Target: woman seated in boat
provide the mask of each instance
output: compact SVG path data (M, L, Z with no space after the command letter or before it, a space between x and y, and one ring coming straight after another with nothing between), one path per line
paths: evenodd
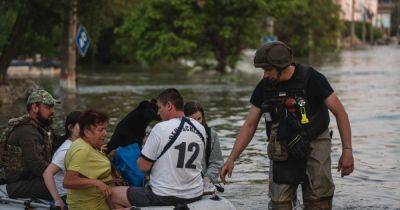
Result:
M203 125L206 131L207 136L206 141L205 155L205 159L203 162L203 168L202 172L204 176L205 187L208 183L214 183L218 182L219 175L223 162L222 151L221 153L220 145L217 134L214 129L211 128L207 125L204 110L201 104L197 102L187 102L184 106L184 111L185 115L192 118L196 120Z
M69 113L66 119L64 127L65 127L65 134L62 138L64 141L54 154L51 162L43 173L43 177L46 185L56 205L63 209L66 204L66 196L67 192L63 187L63 183L65 172L64 160L66 153L70 146L79 136L79 130L78 119L82 112L76 111Z
M108 158L102 151L104 148L105 143L104 141L107 136L107 128L109 119L107 115L94 109L90 109L82 113L78 121L80 129L79 135L80 137L72 143L70 148L66 154L65 160L66 174L64 180L64 187L68 189L67 198L68 208L76 210L93 209L101 210L110 208L108 204L108 200L111 195L111 187L113 180L111 173L111 164Z

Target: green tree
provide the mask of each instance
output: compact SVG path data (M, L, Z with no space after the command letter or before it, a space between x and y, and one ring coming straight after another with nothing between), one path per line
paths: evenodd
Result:
M190 1L164 0L151 0L149 1L144 1L138 5L131 8L122 26L116 30L120 37L117 42L122 52L133 56L130 58L141 60L145 62L152 63L156 61L173 61L179 58L186 56L197 49L197 45L194 38L200 34L202 25L199 17L199 9L195 10L197 5L186 3Z
M8 40L10 31L11 31L13 24L15 21L17 15L18 7L18 2L14 1L9 2L2 0L0 0L0 49L2 49L4 45Z
M65 44L67 39L69 40L68 45L71 46L75 45L74 40L74 33L70 34L66 33L68 24L70 2L73 2L74 8L78 21L87 27L91 40L91 48L96 49L96 45L101 33L105 28L113 26L115 18L122 14L126 9L125 4L132 4L137 1L129 1L133 3L128 3L124 0L18 0L12 1L4 0L0 0L0 35L0 48L1 52L0 63L0 78L4 84L7 80L7 69L12 59L19 55L32 55L38 53L48 57L58 57L64 52L68 51ZM75 54L76 50L69 50L70 55ZM74 59L69 62L75 64ZM74 70L76 65L72 65ZM76 21L73 27L76 27Z
M11 59L15 56L16 52L24 34L27 26L29 22L29 18L31 14L32 2L25 0L26 1L20 0L22 1L15 2L15 4L5 1L1 1L0 4L2 9L13 8L14 6L17 8L16 13L16 18L11 30L11 31L8 35L8 37L3 46L3 49L0 58L0 75L1 77L0 84L7 84L7 69L10 63L11 63Z
M254 0L242 1L244 0L228 1L229 0L221 1L216 0L214 1L207 1L204 8L204 30L202 35L200 38L199 47L205 50L206 52L210 50L218 62L216 70L223 73L228 64L233 69L239 58L244 49L257 47L260 43L260 38L263 32L262 22L266 8L266 4L265 1ZM205 45L202 43L208 43Z
M61 64L62 74L60 82L61 87L71 90L75 90L76 86L76 70L75 72L76 64L76 50L74 37L77 31L77 26L80 24L86 26L91 40L91 48L92 62L94 62L94 58L96 53L97 47L96 47L101 33L104 29L113 25L115 16L123 12L119 8L125 8L126 1L120 0L66 0L64 8L63 29Z
M134 7L125 20L125 24L116 30L120 37L118 41L121 51L130 55L134 58L149 63L160 61L174 61L181 58L190 58L200 62L206 59L213 58L217 61L216 70L220 72L225 72L227 65L234 67L243 49L256 46L261 35L262 27L262 15L266 7L265 1L261 0L207 0L204 5L199 4L195 1L177 0L147 0Z
M343 23L340 19L340 6L336 4L331 0L294 0L290 1L270 0L267 5L268 15L274 17L276 34L280 40L288 43L295 51L297 56L305 55L311 52L315 52L328 51L337 48L337 41L340 37L340 33L343 28Z
M123 19L130 10L127 9L139 3L141 0L89 0L83 1L81 0L78 10L78 18L81 23L86 26L92 41L88 52L89 56L83 60L80 61L85 62L89 61L93 62L100 62L104 64L108 64L116 60L124 60L122 55L116 50L115 45L116 37L114 32L115 28L121 26Z
M312 52L328 52L326 51L334 50L338 48L337 42L340 38L341 32L344 28L344 22L340 18L340 6L330 0L310 0L310 5L309 9L310 18L308 23L310 30L311 36L310 34L311 43L310 47Z

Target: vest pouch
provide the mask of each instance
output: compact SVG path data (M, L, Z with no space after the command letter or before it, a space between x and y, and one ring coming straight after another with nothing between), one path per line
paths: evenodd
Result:
M284 140L278 141L277 134L277 128L279 124L280 123L274 123L271 127L271 132L267 148L268 157L272 160L277 161L284 161L288 159L288 153L286 145L287 144L286 140Z
M330 140L332 139L333 131L328 129L327 129L319 135L316 139L330 139Z
M283 161L273 161L272 165L273 167L272 171L273 173L273 182L279 184L299 184L303 183L306 179L306 159L298 159L290 157L287 160Z

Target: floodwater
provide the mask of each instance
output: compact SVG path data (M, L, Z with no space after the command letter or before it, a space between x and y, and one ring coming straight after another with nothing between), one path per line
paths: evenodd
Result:
M400 209L400 58L400 46L378 46L356 51L344 51L337 55L310 63L326 76L347 110L351 122L353 146L355 162L355 171L349 176L342 178L337 170L337 163L341 154L341 147L339 135L334 117L332 115L330 127L334 133L332 151L332 171L336 188L333 203L334 209ZM117 68L79 73L77 94L62 94L57 85L57 79L40 79L40 84L63 100L63 104L56 108L56 125L60 129L64 115L75 109L97 108L107 112L111 117L111 132L119 119L132 109L142 100L153 98L164 88L173 87L180 89L186 100L198 100L206 107L208 124L216 129L219 135L224 157L228 157L238 131L244 120L250 107L249 99L253 89L262 76L262 72L251 67L250 63L245 63L250 59L245 57L244 62L239 65L243 70L232 75L220 77L212 72L202 72L168 69L147 71ZM236 163L233 174L225 188L223 196L231 200L238 209L266 209L268 205L268 180L269 162L266 152L264 121L260 121L259 127L253 139ZM24 102L20 101L13 105L0 107L0 126L3 127L9 117L16 116L24 112Z

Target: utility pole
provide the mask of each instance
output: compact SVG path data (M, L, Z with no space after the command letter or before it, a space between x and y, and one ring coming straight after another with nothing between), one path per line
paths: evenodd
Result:
M351 27L351 36L350 43L351 47L354 47L355 41L355 0L352 0L352 6Z
M370 44L373 44L374 40L373 34L373 30L374 28L372 19L371 17L371 21L369 22L371 22L370 27Z
M267 34L270 36L274 36L274 21L272 17L268 17L267 21L266 22L266 26Z
M70 91L76 91L76 53L75 38L77 30L77 8L78 0L68 0L65 12L66 16L64 21L63 32L62 48L61 63L61 71L60 86L64 89Z
M362 21L362 40L364 44L366 41L366 21L367 17L366 10L365 6L363 4L362 16L363 20Z
M368 16L370 24L370 32L369 30L370 36L370 44L372 45L374 41L373 33L374 27L373 18L375 14L370 10L368 10Z

